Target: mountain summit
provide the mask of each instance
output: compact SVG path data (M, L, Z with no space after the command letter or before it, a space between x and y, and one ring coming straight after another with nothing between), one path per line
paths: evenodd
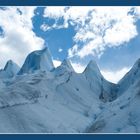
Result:
M92 91L104 102L115 100L116 96L117 96L115 92L115 88L116 86L112 83L106 80L101 73L98 66L94 60L91 60L87 66L84 72L83 73L86 79L89 84Z
M19 70L20 69L18 65L11 60L7 61L7 62L3 70L0 71L0 77L3 78L11 78L16 75Z
M94 60L91 60L88 64L84 72L84 73L88 72L87 73L90 71L92 71L92 73L97 74L101 76L101 74L99 68L97 64Z
M37 70L47 71L51 71L54 67L50 53L49 49L47 47L42 50L35 51L29 54L26 59L25 62L20 70L18 74L20 75L24 73L31 73Z
M57 76L64 75L62 74L69 72L67 73L72 72L74 72L74 70L69 60L67 59L66 59L61 63L61 65L59 66L54 70L54 74Z

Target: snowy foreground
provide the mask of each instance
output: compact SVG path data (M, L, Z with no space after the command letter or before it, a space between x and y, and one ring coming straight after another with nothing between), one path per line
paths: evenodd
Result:
M134 133L140 132L140 77L140 59L135 63L133 67L118 84L111 83L104 79L97 65L94 61L90 61L84 72L80 74L75 73L69 61L70 60L64 60L60 67L54 68L48 48L42 50L33 52L29 54L21 69L12 61L8 61L4 69L0 70L0 133Z

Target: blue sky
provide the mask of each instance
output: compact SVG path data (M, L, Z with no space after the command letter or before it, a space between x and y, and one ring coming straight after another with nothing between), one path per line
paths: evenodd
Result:
M55 65L59 65L61 61L68 58L77 72L82 72L90 60L93 59L96 61L105 77L113 82L117 82L132 66L137 59L140 58L140 7L7 7L0 9L0 44L1 48L0 55L0 67L3 67L8 59L12 59L21 66L26 58L27 54L37 49L41 49L42 47L46 46L50 49Z

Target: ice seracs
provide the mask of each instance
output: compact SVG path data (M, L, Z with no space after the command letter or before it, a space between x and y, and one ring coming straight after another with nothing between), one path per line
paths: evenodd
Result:
M67 72L69 73L70 72L74 72L74 70L71 64L70 60L66 59L61 63L61 65L57 67L54 71L54 73L56 76L60 76Z
M133 67L118 84L114 84L106 80L101 73L98 66L94 60L91 60L83 73L76 73L68 59L64 60L60 66L56 68L54 68L48 47L42 50L35 51L28 55L21 69L13 62L11 60L7 62L6 66L0 72L0 133L10 133L14 132L18 133L62 133L101 132L140 132L140 113L139 109L140 103L140 58ZM16 76L17 71L18 75Z
M54 67L50 53L49 49L46 47L42 50L38 50L33 52L28 55L25 61L25 62L19 72L18 75L20 75L24 73L31 73L37 70L46 71L51 71Z
M19 67L18 65L11 60L9 60L6 64L4 68L5 69L0 70L0 78L11 78L15 76L18 72L20 68Z
M74 71L74 70L69 59L66 59L62 62L61 67L62 67L68 70L69 71Z
M88 64L85 70L84 69L84 73L87 73L93 71L91 72L95 74L93 75L96 75L100 77L101 77L101 74L98 66L94 60L91 60Z

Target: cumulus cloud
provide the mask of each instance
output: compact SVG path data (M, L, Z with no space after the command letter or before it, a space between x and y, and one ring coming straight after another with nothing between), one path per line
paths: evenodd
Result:
M68 7L61 6L55 7L57 6L50 6L46 8L44 12L44 17L58 18L63 17L67 8Z
M7 60L11 59L21 66L23 63L27 55L34 50L40 49L43 47L44 41L44 40L36 36L34 32L32 30L33 27L32 22L32 18L34 15L34 13L35 7L7 7L4 9L0 9L0 27L2 28L4 36L2 37L0 37L0 67L4 67L5 64Z
M67 28L69 26L69 22L72 25L77 25L77 23L82 24L84 25L85 23L86 18L87 20L87 16L90 11L90 9L93 9L89 7L78 7L80 8L73 6L75 7L71 7L57 6L58 7L52 6L48 6L50 7L46 7L44 13L44 17L48 17L54 19L55 19L56 22L52 25L52 28ZM63 18L64 21L63 24L58 25L57 23L60 18Z
M111 71L101 70L102 75L106 78L104 79L106 79L111 82L116 83L122 78L123 78L123 76L131 69L129 68L125 67L117 71Z
M138 7L47 7L44 13L44 17L54 18L56 22L49 28L66 28L71 24L74 28L76 32L76 34L73 38L73 40L75 44L73 47L68 50L69 57L80 56L78 57L82 58L86 56L91 55L100 57L105 51L108 47L117 47L123 44L128 42L137 35L137 32L135 24L136 20L140 17L140 8ZM57 25L57 21L62 17L64 21L63 25Z

